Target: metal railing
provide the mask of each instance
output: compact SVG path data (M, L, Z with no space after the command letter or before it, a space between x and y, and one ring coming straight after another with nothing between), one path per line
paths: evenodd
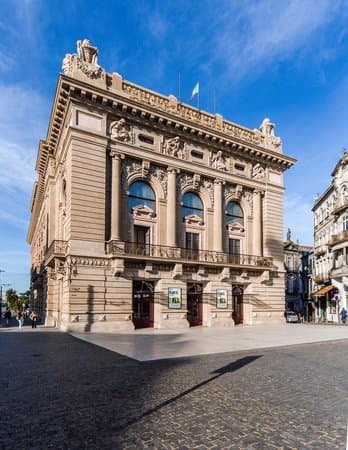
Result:
M224 265L235 265L261 267L273 267L273 259L270 257L240 254L231 254L223 252L204 250L197 250L159 245L145 244L140 244L132 242L124 242L112 241L107 244L107 252L116 256L137 256L143 258L156 258L166 260L170 260L186 262L189 261L201 263L212 263Z

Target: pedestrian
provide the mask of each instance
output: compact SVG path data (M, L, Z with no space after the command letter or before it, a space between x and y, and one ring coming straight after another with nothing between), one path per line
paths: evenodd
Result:
M38 319L37 313L33 310L30 315L31 322L32 324L32 328L36 328L37 324L37 317Z
M19 328L21 329L24 321L22 312L20 310L17 312L16 319L17 319Z
M341 315L341 319L342 323L346 324L344 323L346 323L347 315L347 310L343 307L340 313Z
M11 312L8 308L5 312L4 316L6 321L6 326L10 325L9 324L9 320L11 319Z

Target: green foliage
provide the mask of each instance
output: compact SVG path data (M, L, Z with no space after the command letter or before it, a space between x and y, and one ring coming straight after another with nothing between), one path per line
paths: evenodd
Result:
M8 289L6 292L6 299L7 303L12 310L17 310L19 309L22 302L21 301L18 296L16 291L13 289Z

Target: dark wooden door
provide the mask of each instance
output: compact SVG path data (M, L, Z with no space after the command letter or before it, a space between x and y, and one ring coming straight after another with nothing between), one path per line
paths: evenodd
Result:
M243 322L243 288L238 286L235 286L232 290L232 299L233 311L232 316L234 320L235 324L242 324Z
M154 286L152 282L136 280L133 283L133 322L136 329L140 328L144 328L153 327L154 321Z
M192 283L187 285L187 311L188 309L187 318L190 326L198 326L202 325L202 312L203 288L202 284L196 283Z

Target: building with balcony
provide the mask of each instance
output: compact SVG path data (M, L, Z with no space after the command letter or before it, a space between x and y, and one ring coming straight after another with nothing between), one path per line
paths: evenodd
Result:
M284 257L285 279L285 308L300 313L304 313L304 303L308 300L307 290L310 283L311 268L307 266L310 262L308 255L313 252L313 247L294 242L291 238L291 230L288 229L286 242L284 240Z
M314 215L314 251L315 263L313 280L317 284L312 295L316 301L316 320L338 322L340 310L347 307L348 273L348 190L348 151L344 152L332 173L332 182L325 192L316 200L312 210Z
M294 164L295 160L283 154L281 140L274 135L274 125L266 118L258 129L251 130L228 121L218 114L211 114L183 104L173 96L163 96L127 81L116 73L108 74L97 62L98 51L88 40L78 41L77 54L67 54L63 62L63 73L59 76L46 139L40 142L36 166L38 178L33 191L28 241L31 247L31 275L32 303L41 310L46 323L65 330L108 331L146 327L178 329L193 326L232 326L239 323L250 324L283 320L284 302L283 229L283 172Z

